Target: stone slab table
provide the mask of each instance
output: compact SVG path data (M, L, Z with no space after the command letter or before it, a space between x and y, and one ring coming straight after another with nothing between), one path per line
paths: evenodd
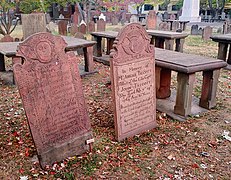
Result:
M188 115L194 115L199 113L205 109L209 109L213 108L216 104L216 95L218 80L221 68L225 67L228 64L222 60L201 56L197 55L181 53L158 48L156 48L155 51L156 77L156 96L160 99L157 103L157 109L163 112L165 112L170 116L176 119L181 120L186 119ZM195 73L203 71L203 78L201 96L199 102L199 109L197 106L196 111L192 111L195 107L192 108L193 87L195 79ZM177 72L177 87L175 100L170 96L172 96L170 88L171 82L171 71Z
M213 41L218 42L218 53L217 58L219 59L223 59L221 60L227 61L228 66L226 67L229 69L231 69L231 34L220 34L216 35L213 35L210 37Z

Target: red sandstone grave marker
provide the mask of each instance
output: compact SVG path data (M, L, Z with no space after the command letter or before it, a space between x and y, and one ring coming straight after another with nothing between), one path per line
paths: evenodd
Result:
M210 38L212 35L213 28L209 26L206 26L202 31L202 39L205 40L210 40Z
M120 141L126 138L147 130L149 130L156 127L156 107L155 84L155 72L154 49L153 45L150 45L150 39L144 28L139 23L131 23L123 28L118 35L113 45L114 49L111 54L110 67L111 65L111 74L113 94L115 127L117 139Z
M79 27L79 32L84 33L82 34L86 34L87 30L87 27L85 22L83 21L82 21Z
M58 25L58 31L60 35L67 35L67 29L68 21L64 20L59 20Z
M70 34L73 35L78 32L78 26L76 24L72 24L70 28Z
M147 23L147 29L156 29L157 19L156 12L154 10L150 10L148 15L146 25Z
M88 31L89 32L94 32L95 30L95 25L94 21L90 21L88 24L88 29L87 27Z
M103 19L99 19L97 22L97 29L98 33L100 31L105 31L106 27L106 23Z
M18 46L17 56L21 57L24 62L23 64L18 61L14 64L14 73L16 81L22 100L36 148L41 166L44 168L46 164L50 165L56 161L60 161L68 157L83 153L88 150L87 140L92 139L92 135L89 118L87 112L82 88L81 79L78 71L77 58L73 52L65 53L66 42L59 36L54 36L49 33L39 33L31 36Z

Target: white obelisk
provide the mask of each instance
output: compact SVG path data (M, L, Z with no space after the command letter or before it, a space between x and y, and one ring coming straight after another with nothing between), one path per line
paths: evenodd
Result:
M199 16L200 0L184 0L183 5L182 12L182 16L179 17L179 20L182 21L199 22L201 21L201 17Z

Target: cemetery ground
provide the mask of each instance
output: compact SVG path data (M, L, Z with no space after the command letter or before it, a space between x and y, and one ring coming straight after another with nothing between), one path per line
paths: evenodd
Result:
M158 126L154 129L127 139L121 142L116 142L115 137L112 102L112 94L110 84L110 68L101 64L95 62L95 67L100 72L98 73L82 78L84 92L95 140L92 151L78 156L70 157L61 162L58 162L44 170L40 168L36 154L36 150L33 143L20 97L16 86L7 84L2 80L0 80L0 93L1 97L0 102L0 149L1 153L0 170L0 179L18 179L23 176L29 179L230 179L231 175L231 142L222 136L225 130L231 132L231 72L222 68L219 80L217 96L217 104L215 108L202 115L193 117L184 122L180 122L168 117L163 113L157 111L157 120ZM203 41L200 36L189 36L186 40L183 52L215 57L217 52L217 43L211 41ZM201 74L197 74L194 96L199 97L200 87L202 80ZM173 79L172 88L175 88L177 74L173 73Z

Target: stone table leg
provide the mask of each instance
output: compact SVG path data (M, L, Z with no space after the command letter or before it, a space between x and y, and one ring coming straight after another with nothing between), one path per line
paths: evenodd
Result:
M165 49L169 50L173 50L174 48L173 49L174 45L174 39L166 39L165 42Z
M102 37L93 36L93 40L97 42L94 46L94 55L97 57L101 57L102 55Z
M231 44L229 44L229 52L227 62L230 66L231 64Z
M195 73L190 74L180 73L178 71L177 80L177 88L176 103L174 107L174 113L177 114L184 116L191 114L192 95L193 90L193 86L195 79Z
M5 66L5 62L4 55L2 54L0 54L0 71L2 72L6 71Z
M85 71L88 72L92 72L93 70L93 65L94 67L93 60L93 47L91 46L89 47L84 47L83 49L84 55L85 67Z
M115 39L113 38L114 39L108 38L107 41L107 50L106 54L109 55L110 53L110 51L112 48L113 43Z
M186 39L176 39L176 47L175 51L180 52L184 53L183 52L183 47L185 40Z
M226 56L227 52L228 44L219 42L218 47L218 59L222 59L222 60L226 61Z
M155 39L152 35L151 39L150 44L155 45Z
M203 80L201 96L199 104L202 107L208 109L210 109L216 105L216 94L218 82L219 75L220 73L220 69L216 69L218 70L204 71L203 74Z
M169 69L161 68L156 66L155 70L156 82L156 97L160 99L166 98L170 96L171 94L170 86L171 84L171 70Z

